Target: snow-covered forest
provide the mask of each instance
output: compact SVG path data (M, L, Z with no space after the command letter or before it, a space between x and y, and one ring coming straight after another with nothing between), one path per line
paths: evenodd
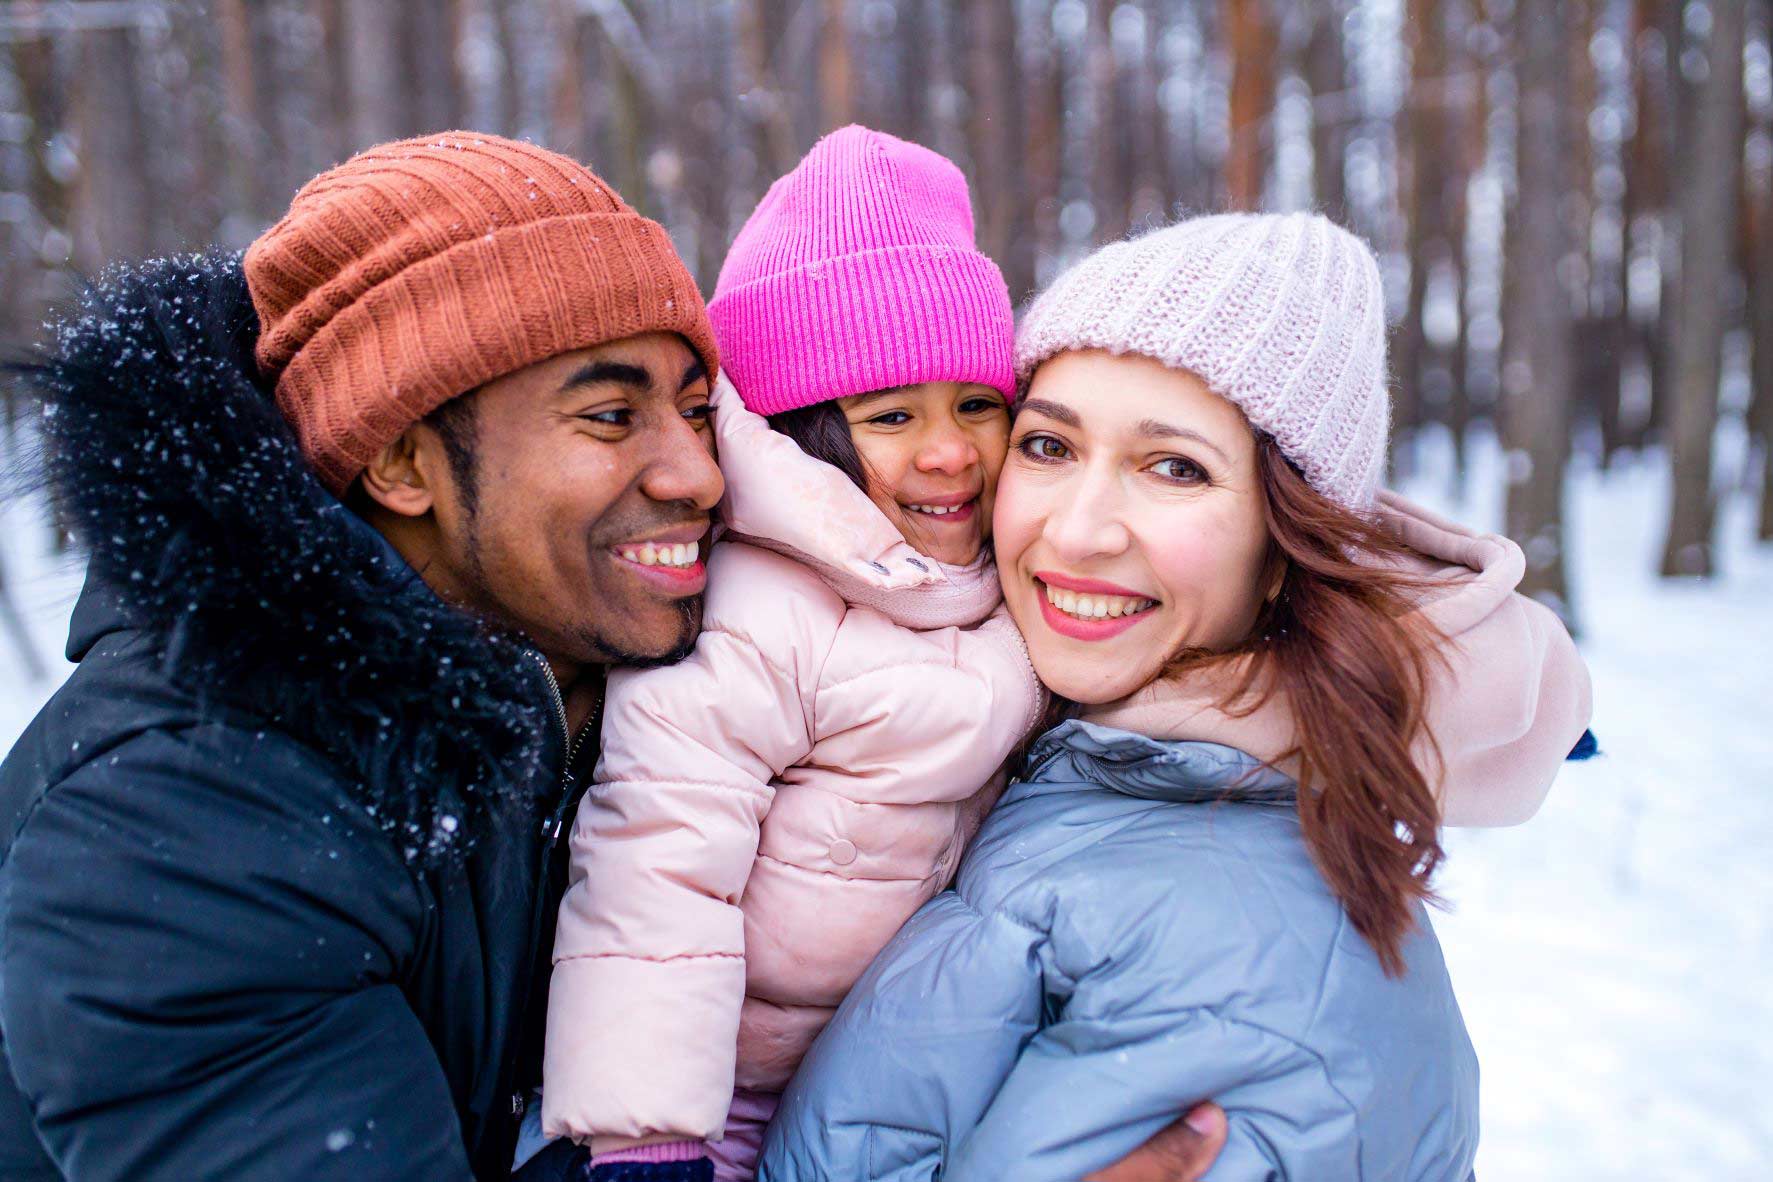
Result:
M667 229L707 291L731 237L764 189L824 131L854 120L924 142L959 162L973 184L979 237L1021 299L1083 251L1186 210L1319 207L1358 230L1381 253L1393 320L1394 481L1441 510L1520 540L1530 558L1526 589L1561 611L1594 672L1600 759L1568 768L1541 816L1521 829L1452 834L1437 921L1484 1070L1482 1177L1508 1179L1757 1179L1773 1176L1773 869L1773 727L1773 52L1773 6L1759 0L642 0L0 0L0 346L30 346L48 309L107 261L211 244L241 248L279 215L303 180L371 142L455 125L519 135L582 158ZM11 741L68 670L59 649L80 577L78 551L47 502L11 496L0 514L0 749ZM11 490L29 481L33 408L5 392L0 444Z

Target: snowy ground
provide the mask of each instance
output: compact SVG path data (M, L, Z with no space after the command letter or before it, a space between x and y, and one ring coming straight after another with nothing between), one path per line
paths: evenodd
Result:
M1751 1182L1773 1177L1773 825L1773 545L1755 546L1747 498L1731 499L1722 518L1722 578L1709 585L1671 585L1653 579L1667 486L1660 466L1644 464L1606 474L1578 473L1567 502L1574 536L1573 586L1596 688L1596 729L1606 757L1567 768L1540 817L1518 830L1452 832L1442 888L1453 909L1436 919L1484 1071L1484 1139L1478 1175L1488 1182L1678 1182ZM17 509L0 510L0 557L27 609L49 677L30 682L10 638L0 631L0 751L5 748L68 669L59 654L79 571L47 555L40 521ZM1500 519L1497 495L1451 500L1440 485L1418 480L1410 491L1458 517L1493 528ZM1470 482L1473 488L1500 489L1498 456L1486 448Z

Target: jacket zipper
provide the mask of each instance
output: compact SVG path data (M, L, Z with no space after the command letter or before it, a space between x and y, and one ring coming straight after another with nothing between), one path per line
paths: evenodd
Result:
M560 773L560 797L548 828L548 838L542 853L536 887L537 906L532 926L525 963L534 966L542 932L552 918L539 903L546 896L553 853L563 829L565 815L572 797L573 771L585 737L600 722L601 702L574 736L570 730L564 700L558 681L546 659L540 652L530 649L530 653L542 671L561 736L564 755ZM529 1098L513 1090L510 1101L511 1117L521 1122ZM534 993L534 980L526 980L517 1013L519 1022L523 1022L530 998Z
M572 789L572 773L585 736L598 720L601 710L596 710L575 736L570 731L562 692L555 676L545 657L535 650L529 650L543 672L560 731L564 756L561 772L561 802L557 806L550 830L549 849L555 844L563 827L565 808Z

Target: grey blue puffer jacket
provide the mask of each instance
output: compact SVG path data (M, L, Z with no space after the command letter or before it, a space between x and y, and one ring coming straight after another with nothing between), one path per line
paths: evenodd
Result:
M955 889L928 902L881 954L850 994L791 1084L764 1146L762 1182L818 1179L1075 1180L1124 1156L1197 1100L1213 1098L1229 1113L1230 1137L1208 1180L1469 1180L1478 1137L1478 1070L1439 948L1424 914L1405 948L1406 975L1389 979L1314 867L1301 834L1291 780L1228 746L1164 741L1071 720L1036 741L1025 780L1012 785L969 850Z

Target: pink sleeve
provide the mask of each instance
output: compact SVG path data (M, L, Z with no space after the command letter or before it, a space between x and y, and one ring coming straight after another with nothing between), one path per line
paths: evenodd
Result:
M819 610L777 602L802 642L760 642L712 617L690 657L670 667L612 672L606 695L602 752L594 785L581 804L571 836L571 881L560 910L545 1036L543 1130L601 1148L640 1138L697 1140L720 1136L733 1090L738 1027L746 980L743 918L738 904L757 856L761 824L772 802L772 780L811 750L801 685L814 674L799 667L818 646Z
M1445 662L1434 671L1428 693L1428 730L1438 746L1444 824L1454 826L1503 826L1523 823L1537 812L1562 764L1587 727L1592 709L1589 673L1566 629L1550 609L1517 593L1451 640L1443 652ZM1424 767L1435 768L1434 753L1426 753Z

